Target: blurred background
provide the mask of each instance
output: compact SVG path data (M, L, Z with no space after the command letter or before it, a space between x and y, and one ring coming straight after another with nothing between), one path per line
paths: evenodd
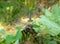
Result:
M60 37L60 0L0 0L0 44L60 44L60 39L59 41ZM26 25L30 24L34 25L33 26L32 25L33 29L30 27ZM36 30L34 31L30 31L32 30ZM35 36L35 32L37 33ZM29 28L28 30L26 29ZM22 33L23 31L23 35ZM34 34L31 34L32 33ZM37 41L34 41L35 40Z

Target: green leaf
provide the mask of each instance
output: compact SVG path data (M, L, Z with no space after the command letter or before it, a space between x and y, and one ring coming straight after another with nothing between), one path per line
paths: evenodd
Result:
M35 25L34 24L33 29L35 29L36 32L42 31L40 30L40 26Z
M6 35L5 41L6 39L6 44L9 44L7 43L12 44L10 43L14 42L14 40L15 40L13 35L11 34L7 34L9 35Z
M58 25L58 24L54 22L49 20L49 19L44 16L40 19L40 23L45 24L43 25L47 26L47 28L49 32L50 35L55 36L59 34L60 32L60 25Z
M16 40L20 40L21 42L22 38L21 27L17 27L16 39Z
M57 42L55 41L48 41L48 43L46 44L57 44Z
M19 40L16 40L14 44L19 44Z

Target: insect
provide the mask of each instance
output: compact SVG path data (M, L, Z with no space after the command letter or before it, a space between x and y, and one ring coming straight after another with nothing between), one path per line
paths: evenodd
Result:
M30 24L26 26L24 30L22 30L23 39L27 40L26 39L26 37L29 35L36 36L37 32L35 32L34 28L33 30L33 25Z

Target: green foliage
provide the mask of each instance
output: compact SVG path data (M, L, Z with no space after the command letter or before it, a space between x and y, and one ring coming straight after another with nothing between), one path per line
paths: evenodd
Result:
M1 37L2 41L1 39L0 44L4 43L2 44L8 44L9 43L10 44L14 42L15 41L15 37L11 34L5 34Z
M0 22L6 23L6 24L11 24L11 25L19 21L20 18L23 16L28 15L30 13L31 14L33 12L33 10L36 10L36 7L35 7L35 2L30 0L28 1L28 0L26 0L24 1L24 0L18 0L17 2L15 2L11 0L5 2L5 1L0 1ZM51 36L55 37L58 36L60 32L60 7L57 6L55 5L52 7L52 10L50 12L49 9L45 9L43 7L42 12L44 12L45 15L40 16L40 20L34 20L34 26L33 27L38 34L40 33L40 34L42 33L42 34L45 34L46 33L47 35L49 35L48 39ZM23 40L22 40L22 33L21 33L21 30L22 28L21 27L18 27L16 28L17 30L16 36L13 36L12 34L5 34L5 30L3 29L3 30L0 30L0 34L4 34L1 38L3 39L0 41L0 44L19 44L19 42L22 42ZM46 42L46 44L57 44L57 42L55 41L54 40L50 41L50 40L47 40L45 41ZM44 36L47 37L47 36ZM45 32L45 31L47 31ZM25 1L26 1L26 2ZM60 37L60 36L59 36Z
M4 34L0 39L1 39L0 44L9 44L7 43L12 44L19 44L19 42L22 42L22 38L21 27L19 26L20 27L16 27L17 31L15 36L12 34ZM2 29L1 34L3 31Z
M60 12L60 7L56 6L53 6L52 8L52 12L48 11L50 10L44 9L43 8L43 13L44 11L45 15L42 15L40 20L38 21L36 21L40 24L40 28L42 24L43 25L42 28L46 27L44 28L49 31L48 32L48 33L53 36L55 36L59 34L60 32L60 24L59 26L60 22L60 19L59 21L60 15L59 16ZM42 30L39 28L38 28L38 29Z
M17 27L17 31L18 30L16 34L16 42L19 41L17 42L22 41L22 38L21 27Z
M25 1L23 0L19 0L15 2L15 1L10 0L8 1L4 2L6 1L0 1L0 21L5 23L6 24L11 24L11 25L19 21L21 17L28 15L30 12L31 14L31 11L35 10L34 7L35 4L32 0L31 2L27 1L26 2L27 4L25 6ZM30 8L31 6L31 10ZM28 4L28 2L29 2L29 3ZM32 2L33 2L33 3L32 4Z
M13 22L17 22L15 21L17 16L18 19L18 10L19 12L18 8L18 4L14 2L0 2L0 10L1 8L0 15L0 21L4 22L8 24L10 23L11 25Z
M34 28L36 32L42 33L44 35L44 34L50 35L48 38L51 36L56 37L56 36L60 35L60 7L59 7L56 5L55 4L52 8L51 12L50 9L44 9L43 7L42 11L43 11L45 15L41 15L40 18L40 20L34 20L34 27L32 28ZM45 44L57 44L57 42L53 40L54 41L47 40L47 43ZM44 36L46 37L48 37L46 35ZM45 31L46 31L46 32L45 33ZM46 41L45 40L45 42L46 42ZM60 37L60 36L59 36L59 37Z
M55 41L46 41L47 44L57 44L57 42Z
M6 34L5 42L6 40L6 44L10 43L8 44L10 44L14 42L15 40L14 41L15 37L11 34L7 35Z

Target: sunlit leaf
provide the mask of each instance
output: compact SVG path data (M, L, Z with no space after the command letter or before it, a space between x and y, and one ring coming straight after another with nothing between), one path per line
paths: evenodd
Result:
M19 40L16 40L14 44L19 44Z

